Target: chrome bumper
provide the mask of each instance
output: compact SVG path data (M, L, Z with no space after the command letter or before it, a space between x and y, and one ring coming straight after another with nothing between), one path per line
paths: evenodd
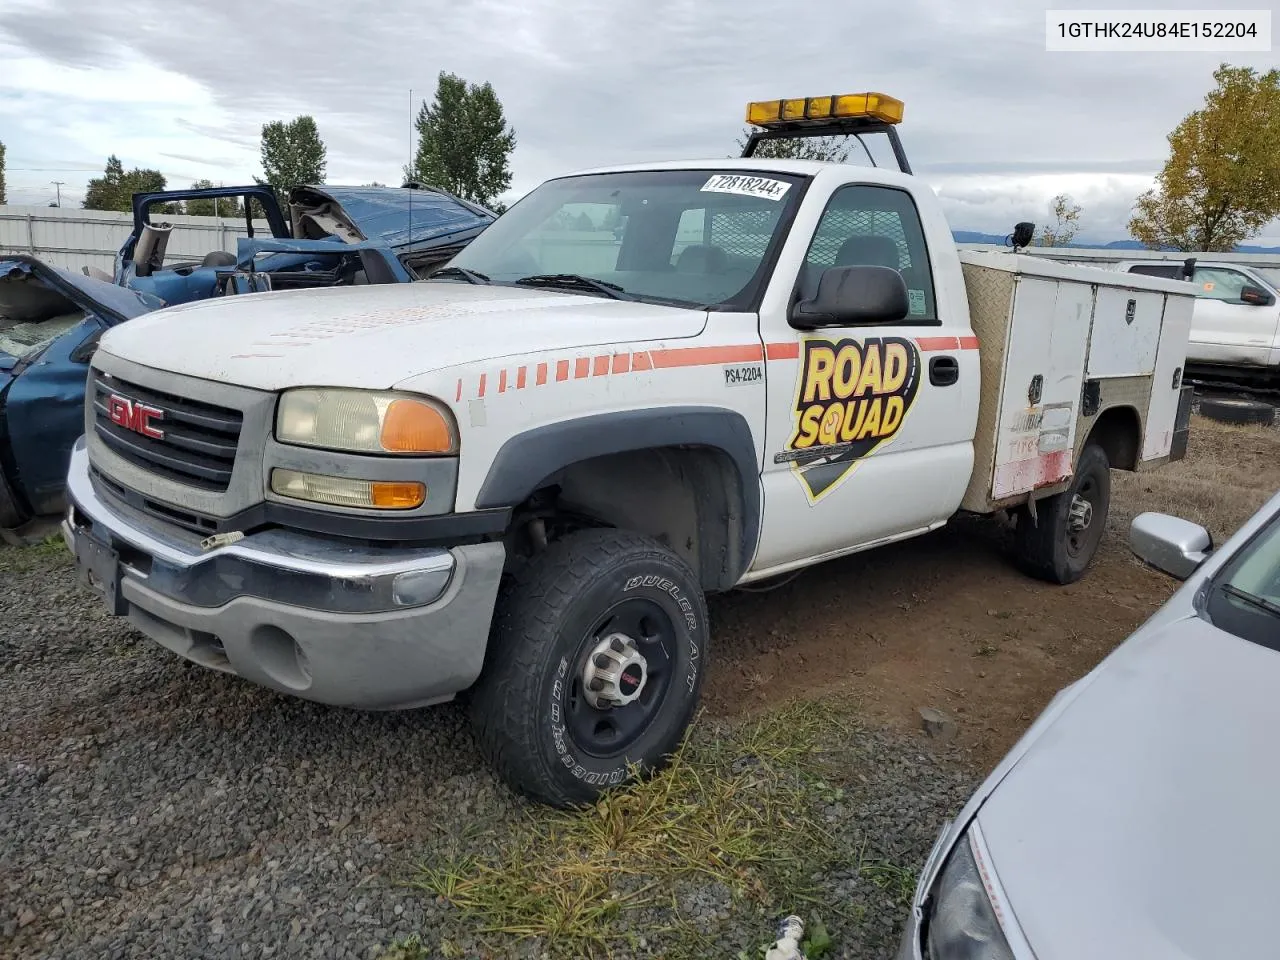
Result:
M100 498L90 478L88 455L82 438L73 450L68 477L68 512L61 529L82 579L102 594L110 613L126 617L142 632L174 652L204 666L233 673L281 691L332 704L380 709L411 707L448 698L473 683L481 668L505 553L500 542L449 548L354 547L315 535L274 529L207 546L179 529L163 527L146 515Z

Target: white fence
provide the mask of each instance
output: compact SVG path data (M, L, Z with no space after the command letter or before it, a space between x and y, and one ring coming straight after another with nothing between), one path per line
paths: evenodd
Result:
M25 253L34 255L48 263L75 271L87 265L111 273L115 255L131 230L132 214L67 208L0 206L0 254ZM247 234L243 220L183 215L153 218L174 224L166 253L166 261L197 261L213 250L236 251L236 238ZM1280 254L1190 254L1104 248L1097 249L1031 247L1027 253L1084 264L1104 265L1125 260L1162 260L1180 262L1188 256L1245 263L1259 268L1267 275L1280 283ZM1000 248L982 244L961 244L961 249L992 250ZM254 220L254 230L269 236L269 228L265 221Z
M52 265L77 271L88 265L111 274L116 253L127 238L132 228L132 214L111 211L0 205L0 255L19 253L31 254ZM152 214L152 221L174 224L166 252L166 261L198 261L211 251L222 250L235 253L236 238L247 234L245 220L184 215L162 216ZM255 234L270 236L270 229L265 220L254 220Z

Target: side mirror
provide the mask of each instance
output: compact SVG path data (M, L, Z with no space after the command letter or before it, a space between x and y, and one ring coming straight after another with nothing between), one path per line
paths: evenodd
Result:
M1132 521L1129 537L1130 546L1135 555L1146 563L1180 580L1189 578L1207 559L1213 548L1211 535L1201 526L1170 515L1148 512L1139 515Z
M790 324L799 329L813 329L825 326L852 326L898 322L906 318L909 312L909 297L905 281L898 270L886 266L856 265L832 267L825 270L820 278L816 295L812 299L797 301L791 311Z
M1241 290L1240 295L1241 299L1245 304L1261 306L1271 306L1275 301L1274 295L1260 287L1252 285L1246 285Z

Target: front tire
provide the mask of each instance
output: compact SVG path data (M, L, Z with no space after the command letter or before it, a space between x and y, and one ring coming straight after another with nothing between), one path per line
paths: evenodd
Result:
M1082 577L1096 553L1104 532L1109 511L1110 491L1110 465L1105 451L1097 444L1087 443L1079 455L1071 485L1067 490L1036 503L1036 519L1025 508L1018 514L1016 537L1018 559L1024 570L1036 578L1063 585L1076 582Z
M708 623L705 600L696 576L684 561L654 539L608 528L577 531L555 542L510 578L499 597L486 665L471 697L472 720L480 747L510 787L537 800L561 807L591 802L605 790L629 780L633 764L646 776L660 768L680 743L696 708L705 671Z

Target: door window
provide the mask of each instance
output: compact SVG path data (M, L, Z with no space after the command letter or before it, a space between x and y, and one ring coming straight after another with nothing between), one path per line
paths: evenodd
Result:
M1243 303L1241 292L1244 287L1252 283L1249 277L1235 270L1215 267L1197 267L1194 276L1197 296L1229 303Z
M832 195L812 240L801 275L801 297L808 298L814 296L822 272L833 266L874 265L898 269L907 283L909 303L908 323L936 324L938 320L929 260L922 225L914 203L908 192L895 188L866 185L851 185L840 188Z

